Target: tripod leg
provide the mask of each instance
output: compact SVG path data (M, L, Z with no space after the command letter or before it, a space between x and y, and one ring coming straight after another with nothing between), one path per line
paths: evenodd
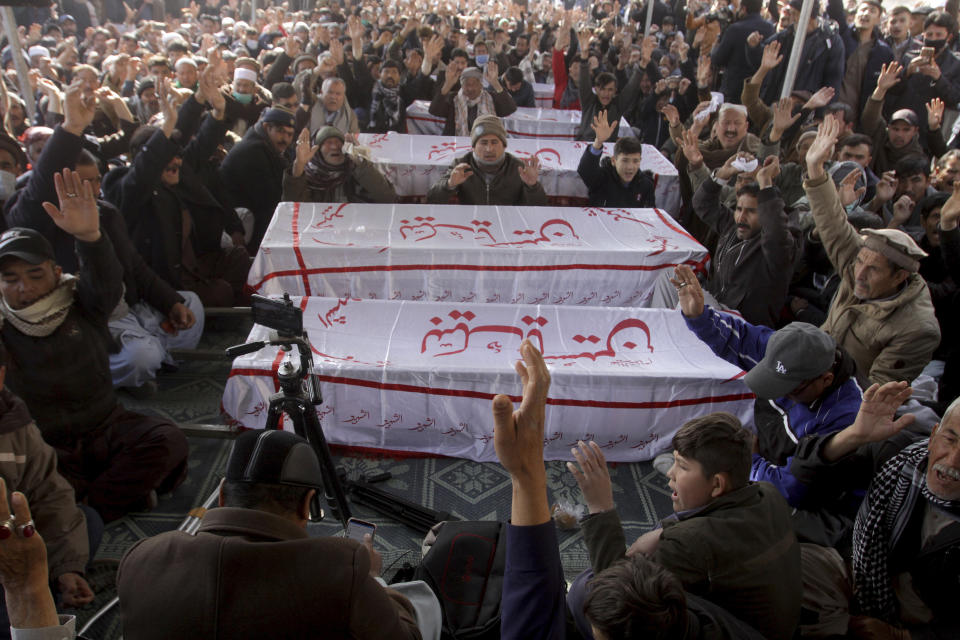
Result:
M298 407L303 409L296 415L290 412L291 418L298 429L304 429L306 437L313 447L319 459L322 473L324 477L324 492L327 503L333 516L341 521L345 529L351 514L350 509L343 486L340 481L318 418L315 409L311 404L304 402L298 402Z
M265 430L276 430L281 428L281 424L283 409L282 402L279 395L277 396L271 397L268 410L265 427Z

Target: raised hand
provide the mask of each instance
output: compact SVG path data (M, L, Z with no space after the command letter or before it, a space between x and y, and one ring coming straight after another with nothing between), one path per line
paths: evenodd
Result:
M539 180L539 174L540 164L538 156L531 156L523 160L523 166L517 168L521 179L527 186L535 187Z
M300 41L295 36L287 36L284 41L284 52L289 58L294 59L299 56L301 49Z
M577 34L579 49L579 55L582 60L588 59L589 55L589 45L592 34L588 29L584 29Z
M675 277L671 279L671 283L676 286L680 305L683 315L690 318L698 317L703 314L705 307L703 290L693 270L687 265L680 264L675 267Z
M494 397L492 404L494 427L494 443L497 456L504 468L510 473L514 488L514 495L512 507L512 524L520 526L539 524L549 521L550 515L546 497L546 483L543 455L545 409L550 383L550 375L542 356L527 339L519 347L523 361L516 363L515 368L521 379L523 388L522 399L519 409L514 411L512 403L508 396L500 394Z
M801 114L799 112L795 114L792 113L793 105L792 98L781 98L773 107L773 114L771 140L775 142L784 132L798 120Z
M913 414L906 414L895 420L895 412L911 395L912 389L907 382L889 382L882 385L878 383L873 384L864 392L860 408L853 424L849 427L850 435L854 436L863 444L885 440L894 435L914 421Z
M894 61L882 66L877 81L877 86L874 92L874 97L878 99L883 99L887 91L901 80L899 76L902 69L901 65Z
M172 134L177 121L177 97L174 93L170 78L164 78L158 85L157 89L161 110L163 114L163 122L162 129L165 136L169 138Z
M771 187L774 179L780 174L780 164L778 156L773 155L767 157L764 161L762 166L757 172L756 179L761 189Z
M888 228L898 228L907 222L910 218L913 212L916 203L907 195L903 195L893 204L893 216L888 224Z
M702 153L699 148L699 139L696 133L692 130L688 130L683 132L680 146L682 151L688 162L688 166L692 169L699 168L703 162L703 158Z
M445 95L450 93L459 80L462 72L459 68L448 66L445 70L445 77L443 86L441 88L441 93Z
M595 133L595 138L593 146L598 149L602 149L603 143L607 141L612 134L616 123L610 123L607 118L607 113L605 110L597 113L592 122L592 127Z
M814 110L826 106L830 104L835 94L835 91L833 87L827 86L828 87L823 87L813 94L809 100L803 105L803 109L810 110Z
M4 588L11 625L15 627L33 627L56 626L58 622L55 605L48 586L48 572L46 547L42 537L34 526L27 498L20 491L9 494L6 483L0 476L0 521L7 535L0 543L0 581ZM8 502L8 494L12 503L12 511Z
M429 60L431 64L436 64L442 52L444 44L444 39L439 35L433 35L425 45L425 58ZM531 51L533 51L535 47L531 47Z
M888 171L883 173L875 187L875 200L882 205L889 201L894 197L898 183L896 176L894 171Z
M761 33L756 30L748 35L747 40L747 45L752 48L759 46L763 40L763 37Z
M945 106L943 102L940 98L936 98L925 104L928 116L928 127L930 131L939 129L942 123Z
M306 166L319 150L319 145L312 145L311 135L308 127L304 127L299 134L296 144L296 157L294 165L291 171L294 177L299 177L303 172Z
M473 173L472 169L468 163L458 163L451 172L447 182L448 189L455 189L466 181Z
M61 173L54 173L54 183L60 207L48 202L43 203L44 209L59 228L83 242L97 242L100 238L99 209L89 181L81 181L79 174L66 168Z
M857 201L866 192L866 186L856 189L856 183L861 175L859 169L851 171L843 178L838 186L838 195L842 204L845 206Z
M700 56L696 73L696 79L699 87L703 88L707 88L710 86L712 78L712 63L709 54Z
M806 157L809 178L818 178L824 175L824 165L832 159L836 142L841 128L837 119L831 114L826 116L823 122L819 125L816 138L808 150Z
M344 48L342 42L338 39L335 38L330 41L328 50L331 54L333 62L338 66L342 65L344 62Z
M612 510L614 506L612 487L609 471L602 450L597 443L592 441L588 444L578 440L578 446L570 449L578 464L567 462L566 466L573 476L581 490L589 512L593 514Z
M766 45L763 50L760 66L761 69L768 71L776 67L782 62L783 58L780 54L781 48L780 42L775 40Z
M497 63L492 59L487 62L485 69L485 77L488 83L495 93L499 93L502 89L499 79L499 68Z
M66 88L64 104L64 123L63 128L77 136L82 135L83 131L92 123L96 112L97 102L96 96L93 91L88 91L83 81L77 78Z

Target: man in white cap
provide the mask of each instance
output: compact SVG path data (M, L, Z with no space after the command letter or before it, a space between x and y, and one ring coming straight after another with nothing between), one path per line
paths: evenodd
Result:
M175 64L175 74L177 79L175 85L179 88L189 89L195 91L198 87L198 82L199 76L197 63L191 56L183 56L178 59Z
M427 202L447 205L455 196L460 204L487 205L528 205L543 206L547 204L545 191L539 181L539 162L536 156L521 160L506 151L507 143L506 132L498 116L488 114L476 117L471 134L472 151L454 160L450 169L428 191Z
M816 231L832 264L842 279L822 328L850 353L857 364L859 378L872 382L912 381L929 361L940 340L940 332L927 285L919 273L919 260L927 255L906 233L893 229L865 230L863 237L849 224L835 185L824 170L824 165L832 156L841 124L831 116L827 116L806 156L808 176L804 183L816 226Z

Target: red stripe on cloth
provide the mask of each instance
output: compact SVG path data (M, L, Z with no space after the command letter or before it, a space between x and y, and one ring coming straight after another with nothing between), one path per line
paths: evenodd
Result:
M677 267L676 262L656 265L630 265L584 264L531 266L516 266L437 264L383 265L336 267L275 271L267 274L252 288L257 292L269 280L280 277L301 275L305 278L310 275L383 271L440 270L505 272L540 271L587 270L653 271ZM709 259L709 255L699 261L689 260L682 262L693 267L703 267Z
M549 140L552 139L568 139L573 140L575 137L575 133L566 134L562 133L529 133L511 130L507 129L507 133L511 136L519 138L528 138L545 139Z
M300 247L299 220L300 203L294 203L291 225L292 229L292 239L293 250L299 266L302 273L305 295L310 297L311 291L308 275L306 272L306 267ZM259 290L259 284L255 289Z
M645 402L623 402L553 398L547 398L547 405L621 409L659 409L719 402L727 402L743 400L752 400L755 396L751 393L739 393L707 397ZM386 390L427 394L434 395L492 400L497 394L466 390L433 388L393 383L387 383L316 374L320 380L332 383ZM261 369L233 369L227 378L239 375L260 376L273 375L269 372ZM522 396L509 396L512 402L521 402Z

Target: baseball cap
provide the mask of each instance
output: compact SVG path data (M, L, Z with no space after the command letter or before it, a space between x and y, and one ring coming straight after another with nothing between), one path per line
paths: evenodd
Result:
M891 124L899 120L905 121L912 126L919 126L919 121L917 115L912 109L904 108L894 112L890 120Z
M278 107L267 108L262 117L262 123L273 123L291 127L295 127L295 118L294 114L286 109Z
M315 488L322 488L323 478L318 457L307 440L293 433L276 430L249 430L237 437L227 463L226 472L226 481L234 483L274 484Z
M31 264L40 264L49 260L55 260L53 249L49 241L41 234L35 230L21 227L13 227L0 234L0 260L9 256L17 257Z
M759 399L773 399L785 396L802 384L826 372L834 364L836 344L833 338L815 326L801 322L792 322L776 332L769 338L764 355L760 362L744 375L744 382Z

